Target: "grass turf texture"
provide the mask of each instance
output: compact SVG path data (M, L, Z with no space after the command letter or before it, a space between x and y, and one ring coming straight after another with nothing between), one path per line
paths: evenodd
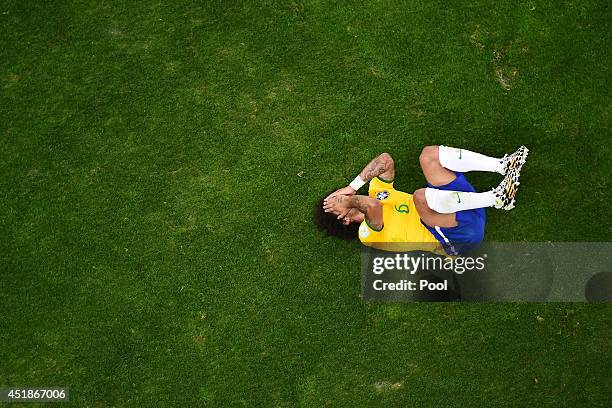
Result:
M499 155L525 143L532 151L523 173L517 208L508 214L489 210L488 241L610 241L610 139L611 15L609 1L551 2L538 1L376 2L227 2L27 2L3 1L0 10L0 208L2 288L0 292L0 386L70 386L72 406L492 406L609 406L611 307L605 304L364 304L360 299L358 244L327 239L312 227L311 206L325 191L348 182L373 155L388 150L396 158L398 188L410 191L424 184L416 157L425 144L447 144ZM500 178L480 173L469 177L479 189L491 188Z

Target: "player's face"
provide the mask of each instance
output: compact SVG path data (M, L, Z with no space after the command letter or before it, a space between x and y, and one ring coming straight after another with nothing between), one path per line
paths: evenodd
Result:
M354 208L349 211L349 212L343 219L342 221L344 225L348 225L352 223L362 223L365 217L363 213L358 210Z

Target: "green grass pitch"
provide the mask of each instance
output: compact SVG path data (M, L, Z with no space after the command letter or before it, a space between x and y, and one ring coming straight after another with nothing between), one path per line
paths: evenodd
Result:
M396 160L398 188L409 192L424 185L417 158L423 145L444 143L499 156L525 143L531 150L513 212L488 211L487 241L607 241L611 240L610 147L612 10L609 1L288 1L1 1L0 9L0 386L69 386L72 407L213 407L609 406L612 375L610 346L611 308L608 304L371 304L360 301L359 245L326 238L312 226L312 205L324 192L347 183L375 155L388 150ZM478 189L489 189L499 178L477 173L469 176Z

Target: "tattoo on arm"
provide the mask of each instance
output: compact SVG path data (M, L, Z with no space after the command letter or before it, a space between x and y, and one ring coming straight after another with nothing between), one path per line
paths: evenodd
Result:
M368 207L366 202L365 201L363 196L362 196L356 195L358 196L354 196L350 197L351 199L350 203L349 203L352 208L356 208L361 212L365 214L367 213Z
M357 195L348 197L348 201L347 203L349 207L357 209L364 214L368 223L373 227L379 229L383 227L382 212L380 204L376 199L371 197Z
M382 155L375 158L364 168L360 174L361 177L364 181L368 181L384 173L387 169L387 161L383 159Z

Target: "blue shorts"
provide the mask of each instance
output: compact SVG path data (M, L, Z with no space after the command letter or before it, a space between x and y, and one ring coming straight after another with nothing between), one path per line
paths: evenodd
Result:
M484 237L484 231L486 220L486 213L484 208L480 208L470 210L460 211L456 213L457 226L450 228L437 227L433 228L424 224L427 229L437 238L449 255L458 255L477 247L479 243L483 241ZM451 182L442 186L434 186L428 183L428 187L443 190L470 192L476 192L473 186L468 182L463 173L456 172L456 178Z

